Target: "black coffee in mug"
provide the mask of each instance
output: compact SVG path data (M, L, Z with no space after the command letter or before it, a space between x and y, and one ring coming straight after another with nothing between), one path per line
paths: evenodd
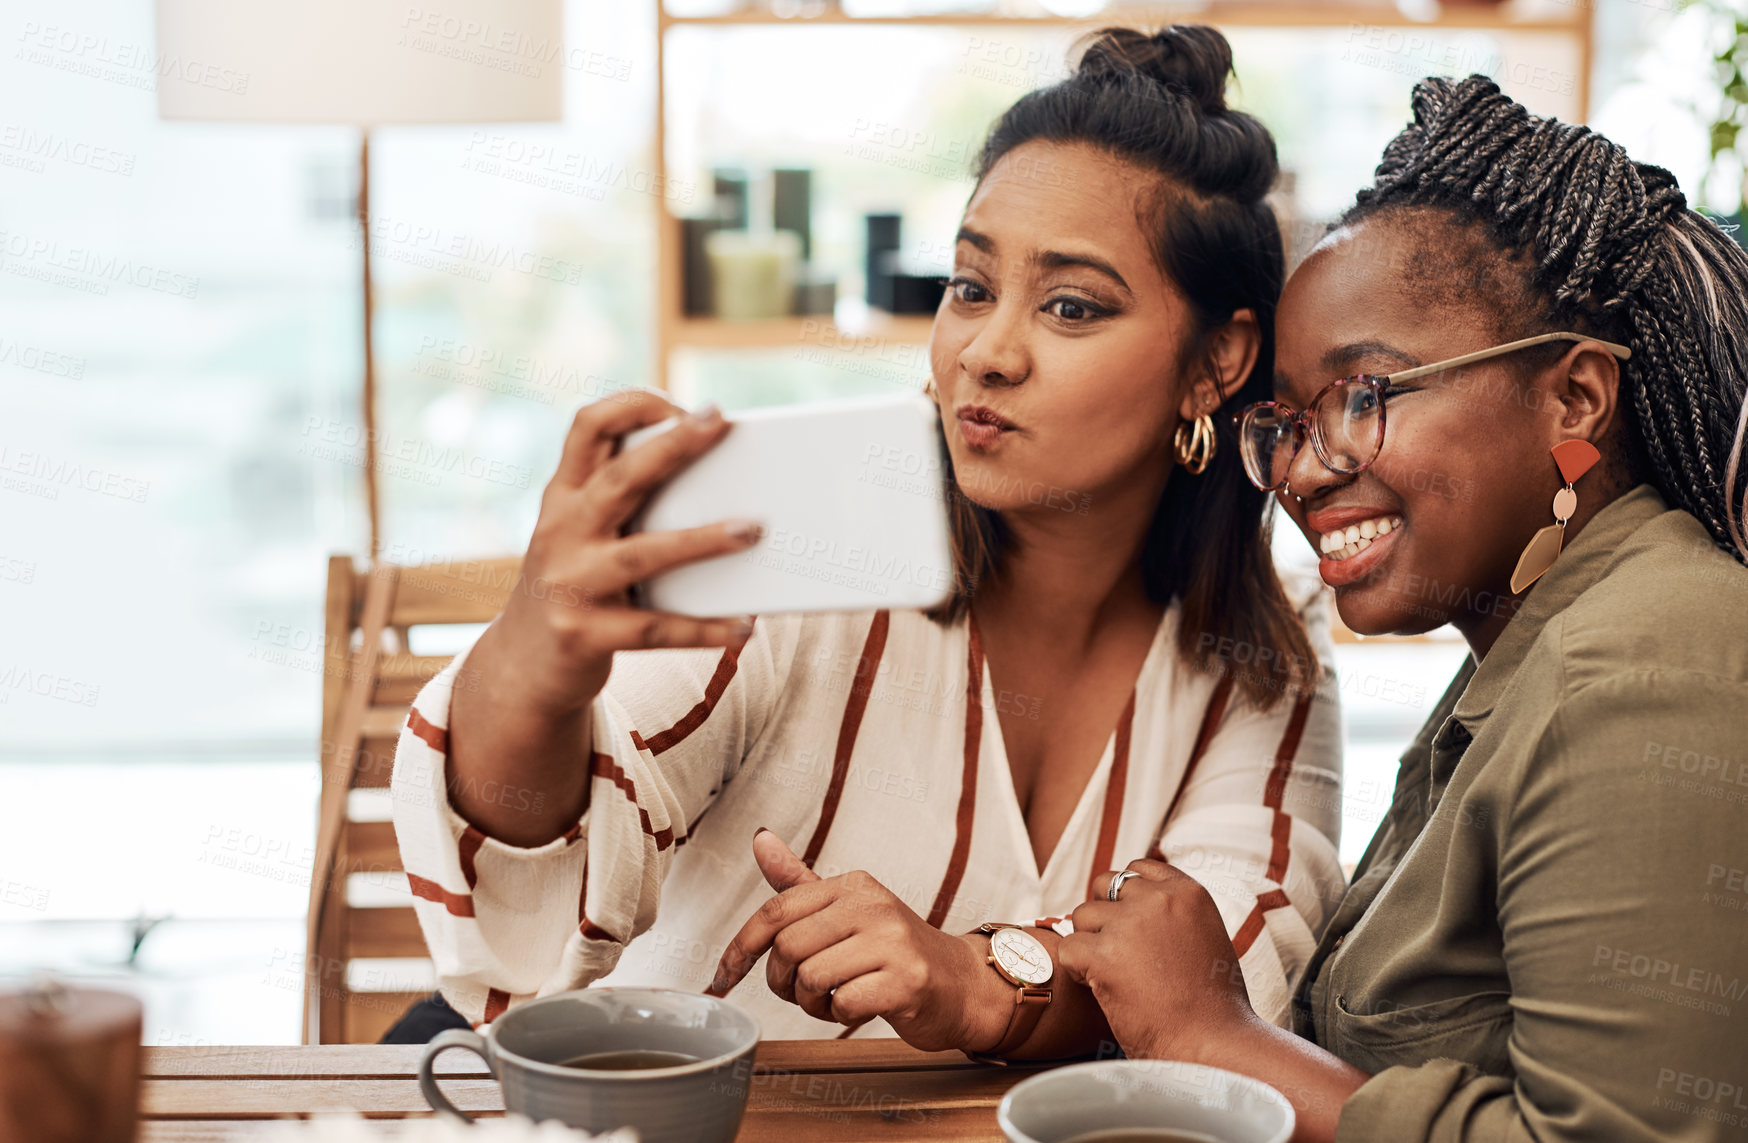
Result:
M432 1108L449 1117L468 1118L442 1094L432 1065L438 1054L454 1046L480 1054L502 1087L504 1108L534 1120L551 1119L598 1134L622 1127L635 1128L642 1143L734 1143L746 1107L759 1031L756 1019L729 1001L671 989L592 987L531 999L509 1008L479 1032L448 1028L427 1044L419 1068L419 1087Z
M1063 1143L1221 1143L1215 1137L1203 1133L1174 1128L1121 1127L1101 1129L1077 1135L1063 1141Z
M678 1052L648 1049L623 1049L625 1050L591 1052L558 1062L560 1066L592 1070L631 1071L673 1067L698 1062L702 1057Z

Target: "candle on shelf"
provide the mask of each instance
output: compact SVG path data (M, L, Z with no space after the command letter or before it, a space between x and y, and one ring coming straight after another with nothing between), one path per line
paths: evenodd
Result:
M756 320L787 316L793 312L797 268L800 258L800 236L789 230L744 231L719 229L705 237L705 248L711 266L715 313L720 318L733 321Z

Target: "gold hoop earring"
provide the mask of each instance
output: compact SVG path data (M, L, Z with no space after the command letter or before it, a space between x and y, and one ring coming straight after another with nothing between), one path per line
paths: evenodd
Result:
M1174 446L1177 462L1194 476L1206 470L1216 451L1216 442L1213 418L1207 413L1202 413L1191 422L1180 422L1174 435Z

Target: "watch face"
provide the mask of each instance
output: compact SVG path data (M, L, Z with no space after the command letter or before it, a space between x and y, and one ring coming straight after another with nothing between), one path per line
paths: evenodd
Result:
M1000 929L991 935L991 953L1002 968L1014 978L1028 985L1042 985L1051 979L1053 967L1049 954L1041 942L1026 932L1016 929Z

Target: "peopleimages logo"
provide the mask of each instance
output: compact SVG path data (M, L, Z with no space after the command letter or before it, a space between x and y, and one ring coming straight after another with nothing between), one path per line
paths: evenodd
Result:
M0 703L5 703L13 693L17 692L88 707L96 706L101 690L100 686L72 678L15 664L0 667Z
M618 160L562 147L547 142L525 140L500 133L474 131L464 151L461 168L600 201L604 200L608 190L617 190L663 198L682 206L692 203L696 183L690 179L679 179L630 166Z
M27 20L18 38L14 59L144 90L155 90L157 79L170 79L230 94L246 94L251 74L216 63L156 52L145 45L112 40L110 36Z
M38 173L44 169L44 161L52 160L101 172L128 176L132 174L136 159L136 155L50 132L37 131L21 124L9 123L0 126L0 159L4 159L7 153L14 153Z
M0 443L0 477L6 477L0 486L19 491L28 491L48 499L57 499L61 488L77 487L85 491L134 502L145 502L151 484L109 469L56 458L37 451L18 450ZM37 483L27 488L14 481L8 474L15 474Z
M59 241L0 229L0 269L23 276L34 277L94 293L107 294L108 283L124 282L140 288L179 297L196 298L199 287L199 278L89 247L73 246L63 247Z
M423 439L400 437L378 430L367 432L358 425L313 415L307 417L302 434L307 440L298 453L315 459L361 464L364 460L361 450L367 441L376 443L378 472L409 477L421 483L438 484L445 473L458 473L479 480L527 489L533 474L529 467L475 454L454 446L439 446Z
M401 218L376 215L371 228L371 255L406 262L489 282L491 270L502 269L569 285L583 284L586 270L581 263L568 261L500 240L483 238ZM450 259L457 265L446 266L431 259Z
M1491 50L1479 50L1469 43L1423 31L1354 23L1349 26L1348 42L1340 61L1416 77L1432 74L1459 76L1479 72L1503 85L1513 85L1564 95L1572 95L1577 76L1573 73L1519 60L1511 60Z
M953 584L952 569L914 562L906 558L856 545L843 545L835 538L806 535L779 527L772 529L766 541L742 558L754 559L762 566L807 578L828 579L879 595L887 595L893 582L945 589Z
M543 65L555 63L569 71L622 81L630 77L632 60L567 44L547 36L533 36L523 30L455 16L440 10L411 6L407 7L398 45L530 77L539 77Z
M76 380L83 379L86 364L86 358L46 349L40 346L20 342L16 339L0 336L0 365L9 365L53 376Z

